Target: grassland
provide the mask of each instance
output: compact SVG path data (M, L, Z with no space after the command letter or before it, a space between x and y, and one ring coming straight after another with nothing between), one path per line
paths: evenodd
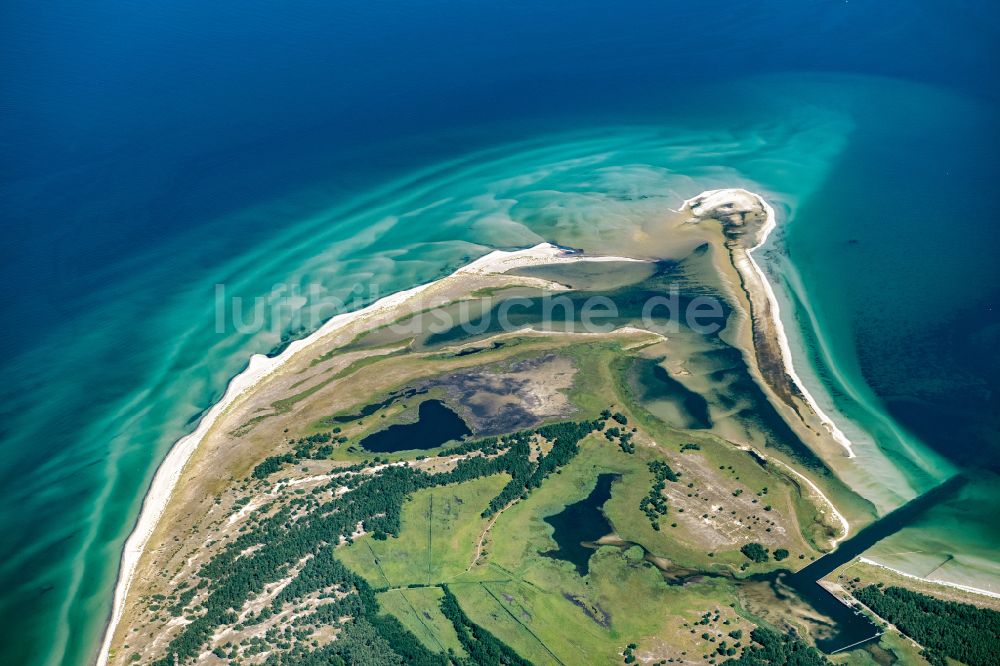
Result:
M510 479L506 474L500 474L459 484L418 491L404 506L400 534L386 541L364 538L338 550L338 558L362 575L375 587L399 588L414 584L437 584L449 582L464 573L473 559L478 538L488 521L479 515Z
M439 603L443 594L440 587L425 587L423 588L401 588L388 590L377 595L378 602L381 608L394 616L429 649L436 652L451 652L460 656L465 654L451 622L441 614Z
M478 514L505 479L496 477L416 493L404 509L400 537L381 542L364 536L337 555L374 585L412 592L404 586L447 584L468 615L527 658L539 664L617 663L626 644L637 643L637 654L682 660L714 651L726 632L752 626L728 605L736 598L735 581L724 578L702 578L682 586L670 585L658 569L621 548L607 545L594 552L588 576L580 577L570 563L541 555L556 547L544 518L589 495L600 473L621 474L604 509L620 538L640 543L656 555L683 566L736 571L745 559L735 547L715 553L713 559L686 544L692 536L684 526L655 532L637 506L653 479L646 463L664 457L683 468L697 459L709 467L725 466L727 474L753 484L770 485L769 497L781 497L791 507L794 490L738 450L709 441L701 450L680 454L681 438L674 437L638 447L636 454L627 454L597 434L584 440L580 454L529 496L506 510L494 523L484 555L469 572L479 531L487 524ZM436 596L413 599L405 606L395 599L384 609L411 624L413 614L435 613ZM703 628L692 629L705 612L721 613L711 640L702 638ZM772 565L754 565L761 571Z
M569 395L583 416L593 416L609 406L625 415L637 446L631 455L598 433L583 440L580 454L525 499L508 508L492 522L481 517L482 510L509 478L503 475L417 492L404 507L400 535L381 542L366 536L339 550L337 557L383 591L378 598L385 611L395 615L431 649L440 649L426 625L439 616L437 586L446 584L469 616L534 663L619 663L626 644L637 643L636 655L682 661L712 653L728 632L753 626L735 610L737 576L796 564L820 554L811 535L823 536L816 507L804 497L797 483L782 472L712 434L680 431L647 414L631 397L614 362L623 352L620 345L596 341L560 347L559 353L572 359L578 371ZM682 575L715 571L719 576L691 578L685 585L670 585L657 567L614 544L595 549L587 576L580 577L572 564L542 554L557 548L545 518L586 497L602 473L620 474L603 509L621 541L640 544L658 564ZM669 513L656 531L638 506L655 480L648 463L663 459L682 477L668 484ZM739 547L751 540L790 550L791 560L750 564ZM706 612L715 618L709 640L699 623ZM483 538L482 556L476 560L476 545ZM388 407L387 418L391 420L399 408Z
M582 455L525 500L503 513L493 528L492 547L481 564L466 573L473 554L476 532L485 522L478 515L504 477L494 477L417 493L404 509L400 536L381 542L365 537L338 551L338 557L375 585L393 588L378 596L384 608L409 626L426 613L435 616L438 596L428 587L409 589L407 585L448 584L467 614L527 658L539 664L615 663L627 643L636 642L643 651L670 656L707 650L709 643L683 626L699 619L703 613L719 609L731 623L726 630L748 625L723 601L735 594L731 582L713 578L681 587L668 585L659 571L648 563L629 558L621 548L607 546L594 553L589 574L580 578L570 564L540 555L554 545L549 536L551 529L540 519L587 495L598 472L613 469L628 472L630 457L593 438L586 443L586 458L608 452L605 461L594 465ZM453 508L445 514L431 508L450 500ZM392 594L405 593L407 604ZM433 544L446 545L446 550L435 550ZM624 479L614 487L624 488Z

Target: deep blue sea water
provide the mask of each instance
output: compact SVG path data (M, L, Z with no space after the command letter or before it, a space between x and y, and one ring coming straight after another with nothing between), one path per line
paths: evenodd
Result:
M975 467L987 475L935 521L972 526L946 547L995 561L997 494L989 490L1000 456L998 267L992 191L997 175L998 9L988 2L507 2L493 6L464 2L32 2L13 0L0 5L0 287L4 358L0 365L0 591L0 663L85 663L92 657L109 607L120 550L156 465L174 440L191 429L253 352L267 352L307 321L319 322L324 302L365 298L353 286L377 284L383 293L435 278L490 248L549 240L598 244L604 235L650 223L657 209L712 186L746 185L772 197L787 222L780 239L811 310L796 309L803 345L841 410L867 427L884 420L961 468ZM216 330L216 284L245 299L269 295L266 331ZM928 529L908 537L940 553L941 534ZM916 489L935 480L915 463L905 481ZM879 440L903 468L908 454L887 434ZM286 294L316 284L324 291L311 298Z

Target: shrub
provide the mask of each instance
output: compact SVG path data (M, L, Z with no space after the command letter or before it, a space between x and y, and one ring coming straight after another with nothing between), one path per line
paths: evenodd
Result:
M749 559L754 562L759 563L766 562L769 558L767 549L760 544L755 542L751 542L741 547L741 552Z

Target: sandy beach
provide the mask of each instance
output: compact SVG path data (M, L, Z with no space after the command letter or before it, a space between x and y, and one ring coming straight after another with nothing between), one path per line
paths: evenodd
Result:
M389 295L359 310L334 316L311 335L293 342L280 354L274 357L257 354L251 357L246 369L231 380L222 398L203 416L195 430L175 443L159 466L145 496L138 519L124 546L114 594L112 611L105 629L97 662L101 666L108 662L113 636L124 611L126 599L142 554L167 505L187 462L220 417L232 406L243 398L264 379L268 378L297 354L318 341L350 325L393 310L439 282L465 274L472 275L501 274L514 269L531 266L570 263L582 261L642 261L625 257L603 256L588 256L548 243L542 243L530 248L514 251L493 251L460 268L447 277Z
M751 272L762 287L772 315L772 326L777 339L785 372L833 439L844 448L849 458L855 457L851 441L822 409L807 388L795 369L792 353L786 332L780 316L780 307L773 288L759 264L753 256L753 252L761 248L777 225L775 212L772 206L761 196L741 188L731 188L706 191L683 202L679 211L692 210L699 208L714 209L734 204L737 209L750 207L754 204L760 205L767 215L756 244L746 250L747 265L740 261L736 261L736 269L742 273Z
M988 597L1000 599L1000 593L941 580L925 578L918 576L893 568L874 560L862 556L857 558L859 562L884 569L906 578L927 583L930 583Z
M739 202L751 199L759 203L766 212L766 220L757 243L746 252L747 264L737 263L737 270L752 270L758 278L769 303L773 317L773 326L780 348L785 371L798 388L807 403L816 414L833 439L846 449L849 458L856 458L851 441L828 415L824 413L808 390L795 369L789 341L780 314L779 305L773 288L752 253L765 244L769 235L776 227L775 211L761 196L743 189L722 189L706 191L685 201L680 210L688 209L697 201L703 207L710 208L733 202ZM930 583L992 598L1000 598L1000 593L967 585L918 576L865 557L859 557L858 561L892 572L909 579ZM842 527L842 534L831 542L835 546L846 538L850 532L849 522L837 509L835 505L814 482L787 464L776 460L781 465L808 485L830 508L832 513Z

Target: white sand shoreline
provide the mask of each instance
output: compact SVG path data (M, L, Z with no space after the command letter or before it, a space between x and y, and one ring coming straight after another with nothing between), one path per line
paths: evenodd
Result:
M979 595L1000 599L1000 593L942 580L925 578L896 569L866 557L860 556L856 561L887 570L904 577L915 580L951 588Z
M753 256L753 252L765 244L770 234L777 227L775 211L772 206L760 195L741 188L728 188L705 191L683 202L680 209L691 208L692 203L702 199L702 205L711 207L712 199L724 202L739 197L748 196L756 200L765 210L766 218L759 242L754 246L746 251L746 256L762 284L773 315L773 324L781 352L784 369L833 439L846 450L848 458L855 458L852 443L833 421L820 407L795 370L790 344L780 316L780 307L775 293L766 275Z
M734 191L756 199L764 208L767 216L759 243L747 251L747 256L763 285L773 313L774 324L786 372L802 393L805 399L835 440L847 450L849 459L856 457L852 443L828 415L823 412L795 370L787 335L780 317L779 305L772 286L752 253L764 245L776 225L775 211L764 198L757 194L741 188L706 191L682 203L682 210L696 200L709 197L729 198ZM943 580L926 578L905 572L860 555L857 561L884 569L913 580L934 584L992 598L1000 598L1000 593L984 589ZM843 535L833 541L834 547L849 535L849 522L836 508L835 504L823 494L816 484L787 464L780 464L807 483L829 506L844 529Z
M847 450L849 458L855 458L855 453L851 442L828 415L822 410L795 370L791 349L785 329L781 320L779 304L772 286L768 280L766 275L753 256L753 252L763 246L771 232L776 226L776 217L773 207L760 196L754 193L750 193L760 202L767 212L767 220L759 243L747 251L747 256L763 283L773 314L774 323L786 371L801 392L805 399L835 440Z
M294 341L277 357L253 354L246 369L231 380L222 398L201 418L195 431L176 441L159 466L144 498L139 517L123 548L111 614L107 623L97 660L98 666L104 666L108 661L114 633L124 613L125 603L141 556L166 507L186 464L216 422L229 407L302 350L317 341L357 321L395 308L442 280L463 274L476 275L497 274L528 266L580 261L645 261L628 257L588 256L547 243L542 243L533 247L516 251L493 251L469 263L444 278L389 295L359 310L335 316L306 338ZM786 371L834 438L846 448L850 457L854 455L849 441L818 406L794 370L789 344L779 314L777 299L766 276L750 253L761 247L776 224L774 210L761 196L742 189L709 190L684 202L682 207L701 197L730 197L734 193L755 198L765 209L767 217L761 241L746 253L764 288L774 315L774 322ZM849 534L849 524L831 501L808 478L796 473L828 504L843 528L843 534L832 543L836 544Z
M779 460L773 459L771 460L778 463L803 481L828 505L834 516L841 525L842 531L841 535L831 540L831 544L835 549L839 543L848 537L850 533L850 525L846 518L838 510L835 505L822 491L813 481L787 464Z
M247 368L230 381L222 398L200 420L196 429L176 442L159 465L143 501L138 519L123 548L110 616L106 626L97 659L98 666L107 664L115 631L124 613L125 603L141 556L166 507L187 462L221 415L235 402L260 382L286 363L301 350L358 320L393 309L442 280L464 274L486 275L503 273L518 268L536 265L582 261L644 261L627 257L587 256L546 242L529 248L516 251L493 251L469 263L444 278L389 295L359 310L334 316L306 338L294 341L278 356L270 357L260 354L251 355Z

